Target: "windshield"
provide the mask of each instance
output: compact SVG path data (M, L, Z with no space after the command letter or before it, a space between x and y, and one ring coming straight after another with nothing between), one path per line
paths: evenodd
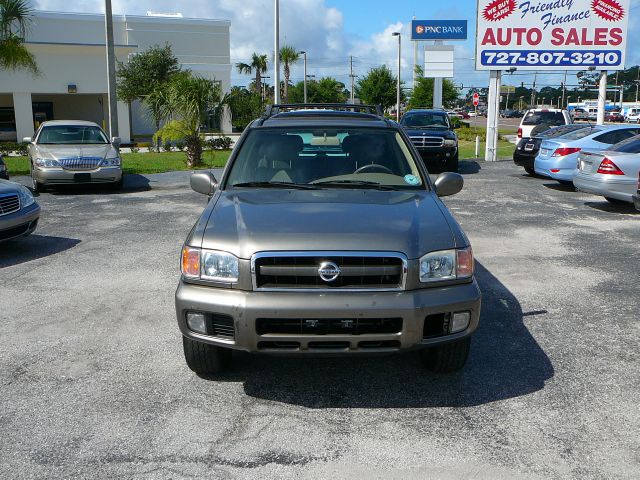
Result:
M285 187L293 185L304 185L313 188L378 188L383 186L401 189L419 189L425 184L420 171L401 135L395 130L344 128L314 129L275 129L251 131L241 146L228 177L227 186L248 188L253 187Z
M602 130L601 128L585 127L586 128L579 129L561 136L561 140L567 140L572 141L581 139Z
M535 125L546 124L552 126L557 126L566 124L564 117L562 112L538 111L530 111L525 117L523 121L523 125Z
M417 113L413 114L409 113L401 119L400 124L406 127L413 128L450 128L449 120L447 115L443 113Z
M42 144L105 144L109 143L105 135L99 127L92 126L56 125L44 127L39 135L37 143Z
M626 139L612 146L609 150L624 153L640 153L640 135L638 135L627 139Z

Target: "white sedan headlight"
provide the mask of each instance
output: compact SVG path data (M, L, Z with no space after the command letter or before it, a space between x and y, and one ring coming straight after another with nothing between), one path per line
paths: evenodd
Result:
M420 260L420 282L425 283L449 280L470 278L473 274L474 267L473 262L473 253L470 246L463 249L455 249L431 252L423 256Z
M106 167L113 166L119 166L121 165L121 161L119 157L113 157L111 158L106 158L101 162L101 166L108 166Z
M182 253L182 272L185 278L198 279L229 283L233 283L238 281L239 273L238 258L231 254L226 252L200 249L191 247L184 246Z
M21 186L18 192L21 207L24 208L29 206L35 203L35 199L33 195L30 190L23 186Z
M36 158L35 160L35 164L39 167L49 168L50 167L60 167L61 165L58 161L54 159L50 159Z

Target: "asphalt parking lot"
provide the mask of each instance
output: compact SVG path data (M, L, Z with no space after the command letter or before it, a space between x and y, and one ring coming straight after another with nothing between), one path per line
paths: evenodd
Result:
M416 354L366 358L279 358L236 354L232 371L217 379L198 378L185 366L172 298L177 284L179 247L204 207L204 198L188 189L187 173L127 178L124 193L86 190L44 193L38 199L44 211L36 235L0 245L0 439L0 478L323 478L577 478L582 479L637 478L640 471L640 358L638 350L640 211L612 206L599 197L571 191L549 180L530 177L510 162L486 163L463 162L466 189L445 201L470 237L477 259L477 277L483 292L483 312L466 369L455 375L433 375L421 369Z

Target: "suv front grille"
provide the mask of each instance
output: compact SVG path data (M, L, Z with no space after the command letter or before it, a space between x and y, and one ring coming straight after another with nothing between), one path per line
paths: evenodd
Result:
M390 334L401 333L403 322L402 318L364 318L342 319L288 319L260 318L256 320L256 332L258 335L275 334L303 334L320 335L343 334L353 335L376 334Z
M0 195L0 216L10 214L19 210L20 208L20 203L19 198L17 194L9 194L7 195Z
M444 139L440 137L422 136L413 136L409 138L416 147L431 147L436 148L444 146Z
M77 157L73 158L65 158L58 160L60 164L64 169L75 170L90 170L94 169L98 167L102 161L102 158L98 157Z
M253 287L258 290L403 290L406 272L406 258L398 253L344 252L298 252L292 253L267 252L256 254L252 260ZM327 262L334 264L339 269L339 273L335 279L323 279L319 271L322 264Z

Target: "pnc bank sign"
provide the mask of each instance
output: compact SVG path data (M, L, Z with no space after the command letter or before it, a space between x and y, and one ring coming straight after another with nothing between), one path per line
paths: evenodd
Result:
M467 20L412 20L412 31L411 40L467 40Z

